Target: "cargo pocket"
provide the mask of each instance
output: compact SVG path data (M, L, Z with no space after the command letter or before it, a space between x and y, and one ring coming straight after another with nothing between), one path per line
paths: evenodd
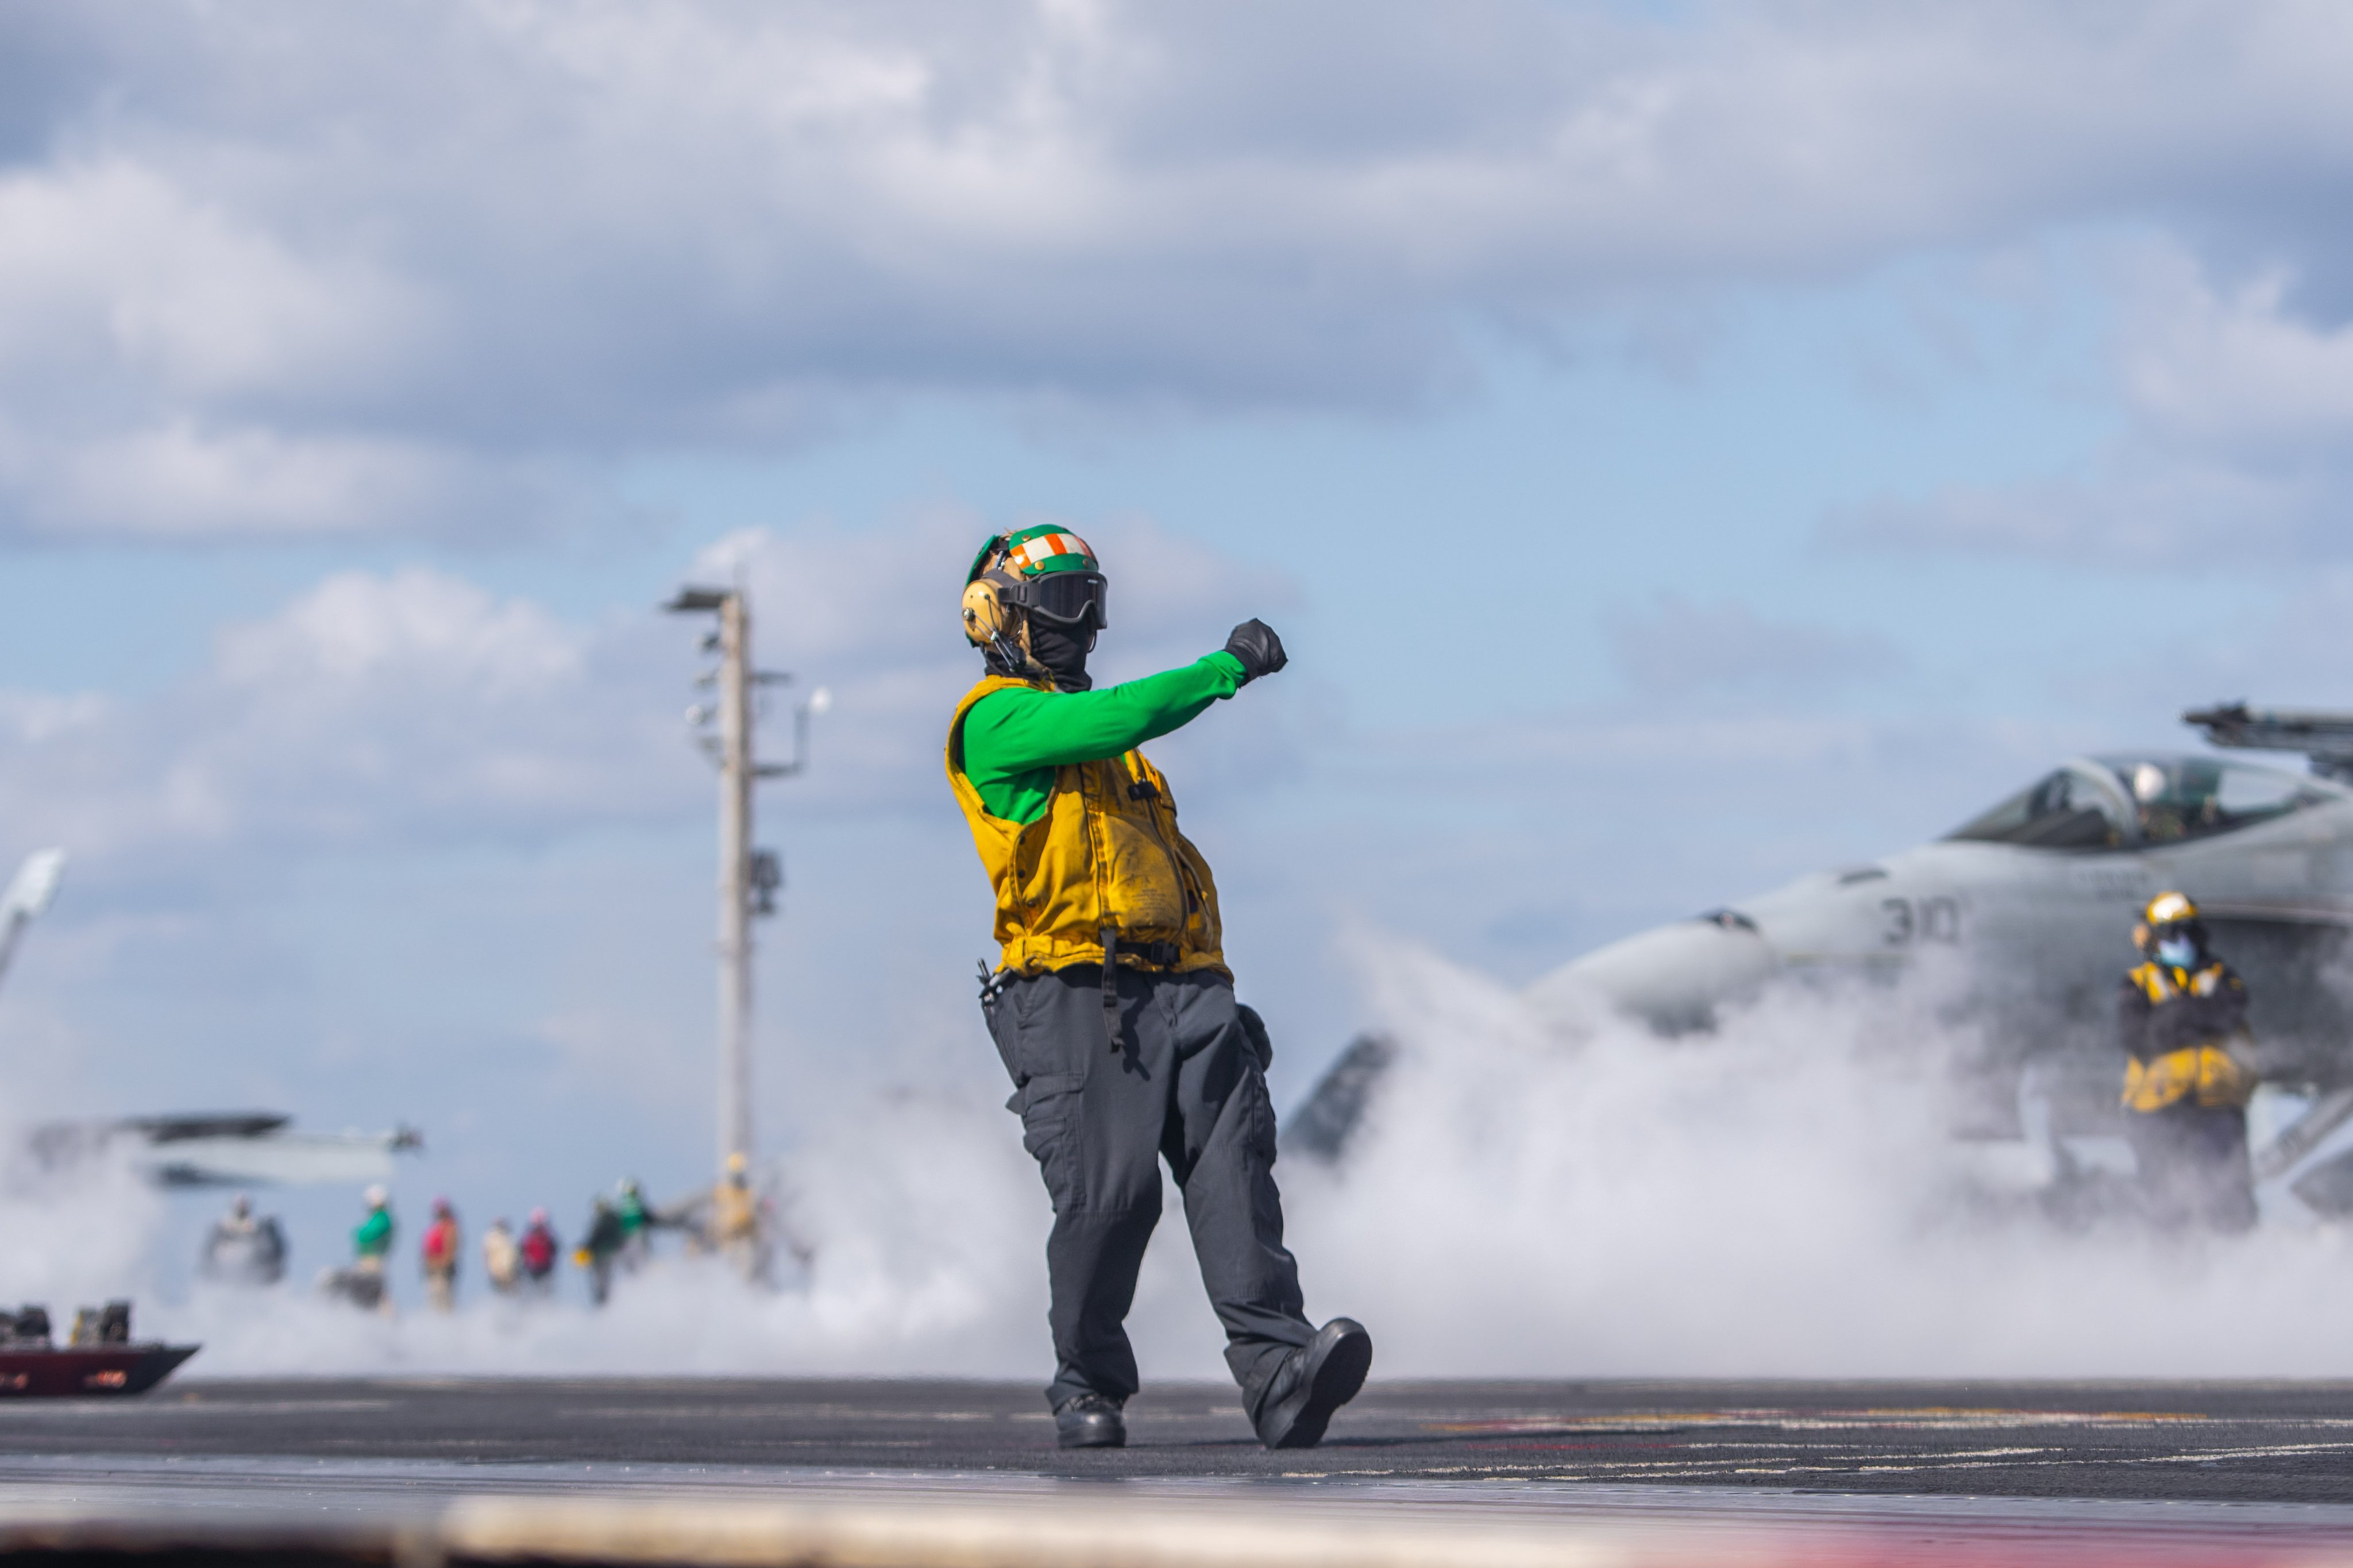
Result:
M1008 1104L1022 1117L1024 1147L1038 1162L1056 1214L1083 1205L1083 1193L1080 1190L1079 1125L1080 1096L1084 1079L1076 1074L1045 1074L1031 1077Z
M1234 1092L1242 1100L1242 1131L1245 1147L1269 1167L1275 1162L1277 1142L1277 1121L1264 1078L1254 1063L1246 1068Z
M1272 1173L1277 1156L1276 1119L1263 1076L1253 1062L1249 1063L1234 1092L1240 1119L1239 1129L1243 1148L1253 1229L1261 1245L1280 1249L1283 1226L1280 1194Z
M1013 1057L1008 1047L1008 1027L999 1021L1008 1005L1003 991L984 994L979 1004L984 1018L984 1024L1010 1077L1014 1075Z
M983 1017L1010 1081L1017 1086L1017 1095L1007 1102L1008 1110L1018 1110L1018 1087L1030 1074L1024 1069L1039 1066L1039 1029L1035 1015L1039 1009L1040 986L1051 983L1034 976L1006 974L993 994L982 1000Z

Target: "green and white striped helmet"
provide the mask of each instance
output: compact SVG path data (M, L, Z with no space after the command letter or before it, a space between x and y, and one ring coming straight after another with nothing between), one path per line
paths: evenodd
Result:
M1008 534L994 535L980 548L968 573L967 586L986 580L1002 601L1055 624L1072 626L1090 624L1097 630L1107 626L1107 584L1092 548L1076 533L1058 524L1039 524Z

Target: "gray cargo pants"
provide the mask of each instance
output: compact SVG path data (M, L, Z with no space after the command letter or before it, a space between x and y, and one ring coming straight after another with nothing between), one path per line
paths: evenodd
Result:
M2126 1111L2125 1118L2126 1135L2136 1158L2147 1217L2167 1229L2187 1229L2193 1226L2226 1233L2245 1232L2258 1223L2243 1109L2224 1107L2208 1108L2180 1102L2153 1112Z
M1270 1170L1275 1158L1275 1121L1260 1064L1238 1016L1231 983L1219 974L1119 971L1120 1047L1108 1039L1099 964L1007 980L984 1006L991 1032L1017 1089L1007 1107L1022 1116L1025 1146L1039 1162L1056 1216L1048 1247L1050 1322L1059 1366L1047 1395L1050 1406L1087 1391L1124 1400L1138 1389L1137 1368L1124 1326L1147 1242L1162 1209L1158 1160L1165 1157L1181 1194L1205 1288L1229 1340L1225 1355L1251 1414L1286 1352L1311 1339L1293 1258L1283 1247L1281 1201Z

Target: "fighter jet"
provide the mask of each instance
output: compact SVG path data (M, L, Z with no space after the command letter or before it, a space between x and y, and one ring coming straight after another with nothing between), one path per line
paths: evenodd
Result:
M24 1149L40 1169L54 1172L91 1158L121 1154L149 1182L166 1187L325 1183L359 1184L392 1179L394 1154L421 1149L421 1135L405 1127L386 1132L298 1133L291 1130L291 1117L275 1112L237 1111L222 1113L183 1113L47 1123L26 1132ZM51 847L29 855L0 897L0 976L4 976L31 923L48 908L57 894L68 857L63 849Z
M2295 1175L2313 1206L2353 1214L2353 1153L2337 1180L2343 1200L2313 1200L2297 1171L2353 1114L2353 982L2341 967L2353 921L2353 714L2252 710L2242 703L2184 714L2215 746L2303 752L2309 773L2206 753L2116 752L2071 758L1936 840L1874 861L1817 872L1774 890L1603 946L1541 977L1525 994L1534 1011L1566 1025L1612 1009L1670 1037L1711 1030L1723 1012L1776 985L1892 982L1939 962L1961 987L1951 1007L1986 1026L1967 1033L1988 1043L1982 1055L1956 1064L1956 1132L1969 1140L2042 1140L2047 1171L2116 1132L2119 1065L2112 1041L2115 987L2135 958L2128 936L2150 897L2178 888L2198 902L2220 952L2247 978L2264 1079L2304 1113L2257 1155L2259 1176ZM1292 1120L1304 1152L1337 1156L1394 1047L1366 1039L1347 1051Z

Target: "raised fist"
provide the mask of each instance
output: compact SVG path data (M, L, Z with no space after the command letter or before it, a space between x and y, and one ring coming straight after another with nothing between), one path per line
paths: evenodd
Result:
M1288 658L1277 634L1261 620L1253 618L1235 626L1224 649L1242 663L1244 683L1283 668Z

